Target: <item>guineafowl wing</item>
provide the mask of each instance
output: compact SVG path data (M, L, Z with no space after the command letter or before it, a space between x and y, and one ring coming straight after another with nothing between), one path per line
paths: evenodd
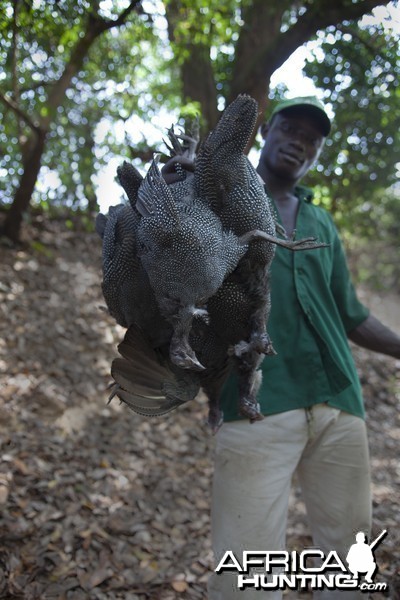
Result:
M147 416L160 416L193 399L198 394L200 387L198 378L195 374L185 372L173 367L166 355L163 357L163 352L154 350L138 327L133 325L127 330L124 341L117 347L122 357L115 359L112 364L111 373L116 383L112 395L116 395L135 412Z

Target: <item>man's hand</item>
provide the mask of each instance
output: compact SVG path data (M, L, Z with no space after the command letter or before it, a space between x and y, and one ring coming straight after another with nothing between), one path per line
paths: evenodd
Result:
M194 161L181 155L176 155L167 161L160 171L162 175L167 184L171 184L183 179L182 172L185 171L194 172L195 168ZM181 165L179 166L177 170L177 165Z

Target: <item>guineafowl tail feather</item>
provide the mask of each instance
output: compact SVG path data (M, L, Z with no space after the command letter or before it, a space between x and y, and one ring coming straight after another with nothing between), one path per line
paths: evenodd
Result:
M194 399L199 390L199 385L195 375L184 373L180 374L167 359L162 359L143 336L142 332L133 324L127 331L124 339L118 347L122 358L117 358L112 362L111 374L116 384L111 397L116 396L131 409L139 414L146 416L161 416L171 411L186 402Z

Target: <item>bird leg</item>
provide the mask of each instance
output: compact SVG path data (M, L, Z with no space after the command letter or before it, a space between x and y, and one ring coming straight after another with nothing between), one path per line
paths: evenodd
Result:
M202 382L202 388L208 398L209 412L208 411L207 423L210 428L213 435L215 435L223 424L223 412L220 407L219 400L221 392L222 386L221 380L214 381L213 378Z
M170 349L169 349L171 361L178 367L198 371L204 370L204 366L199 361L189 343L189 336L192 324L193 318L198 317L208 323L209 319L207 310L193 306L185 306L179 310L178 314L174 316L171 320L173 327L173 334L170 343Z
M239 239L242 244L247 244L254 240L261 239L286 248L295 251L320 248L329 246L329 244L317 242L315 237L309 237L298 240L290 239L282 239L259 230L253 230L242 235Z
M242 341L235 345L231 353L234 359L236 371L238 375L239 399L238 413L250 419L251 423L263 419L263 415L260 412L260 407L256 399L257 394L261 381L261 373L258 369L262 361L262 354L276 354L269 337L266 332L255 331L252 335L249 342Z
M276 353L273 347L271 340L266 332L260 333L256 332L252 334L249 343L243 340L233 346L229 348L228 352L230 356L235 356L240 359L244 354L254 351L260 354L271 355L275 355Z
M193 161L196 156L196 151L199 141L199 123L198 120L192 123L192 130L188 132L185 126L185 133L176 134L172 125L167 131L167 134L171 145L168 145L166 141L164 140L172 156L184 156Z
M267 277L261 281L257 287L257 295L254 299L257 307L253 312L250 319L250 337L248 342L242 341L235 345L233 349L233 357L238 375L239 395L239 413L243 416L248 417L251 423L263 419L263 415L260 412L260 407L256 400L258 391L261 383L262 375L259 368L263 359L263 354L273 355L276 354L266 330L266 325L270 310L270 301L269 278Z
M264 418L260 411L260 406L256 399L261 382L261 372L258 368L261 362L261 355L254 351L248 353L240 358L236 358L236 370L238 375L239 401L238 410L239 414L249 419L251 424Z
M215 435L223 424L223 412L217 404L212 404L210 401L209 407L209 411L207 420L207 424L209 425L212 434Z

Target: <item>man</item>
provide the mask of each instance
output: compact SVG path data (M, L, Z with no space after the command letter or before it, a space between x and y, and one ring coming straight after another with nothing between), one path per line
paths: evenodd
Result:
M372 350L400 358L400 337L385 327L359 302L351 282L343 250L334 224L326 211L312 204L312 191L298 184L319 156L331 126L323 105L313 96L282 101L275 109L269 122L261 127L264 143L257 170L276 209L277 218L289 236L296 230L297 237L313 236L330 244L329 248L293 253L278 247L271 271L271 312L267 329L278 354L263 361L263 380L258 399L265 419L252 425L236 415L236 383L232 378L225 387L223 397L224 423L217 435L212 500L212 529L213 547L217 564L227 550L233 551L240 561L244 550L280 551L284 549L289 496L292 477L297 472L306 508L314 545L327 555L334 550L344 559L357 531L369 535L371 524L370 478L368 448L361 389L347 339ZM257 600L282 598L282 591L237 590L237 572L212 574L209 584L209 600ZM314 593L314 598L362 598L357 590L339 591L326 590Z
M231 550L240 561L244 551L277 551L285 549L287 514L292 476L297 472L305 503L314 545L327 555L334 549L344 562L357 531L369 536L371 525L371 504L369 458L361 388L347 339L369 349L400 358L400 337L381 324L358 300L351 281L342 246L332 219L326 211L312 204L312 191L298 184L319 156L332 126L323 106L315 97L301 97L283 101L275 107L269 122L262 126L264 142L257 170L275 207L277 218L289 237L295 229L297 238L312 236L331 245L327 248L293 253L277 246L271 270L271 310L267 330L278 355L266 357L262 365L263 381L258 397L264 420L251 424L236 413L237 387L232 376L223 392L224 423L217 434L212 497L212 538L216 564ZM237 588L237 571L212 574L209 584L209 600L278 600L283 592ZM315 598L352 599L364 597L357 590L339 591L327 590L313 593ZM168 182L174 182L174 162L181 162L185 168L194 168L185 160L177 157L169 162L163 171Z

